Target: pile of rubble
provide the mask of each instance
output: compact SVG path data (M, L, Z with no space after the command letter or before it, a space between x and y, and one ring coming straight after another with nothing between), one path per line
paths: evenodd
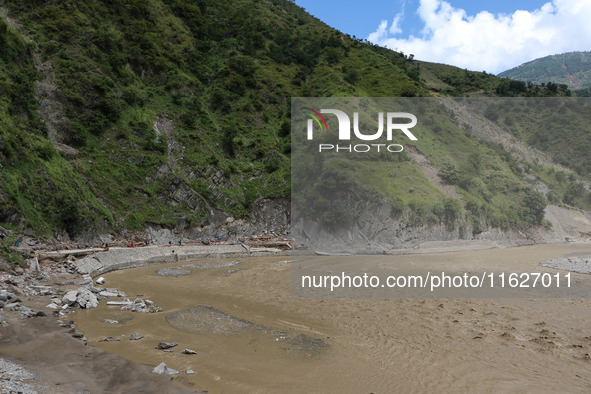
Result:
M54 315L61 316L66 312L80 308L85 309L96 308L100 300L118 298L118 301L108 301L107 305L120 305L122 310L151 313L163 310L148 299L138 298L131 302L125 293L113 288L99 287L105 282L104 278L99 278L95 285L90 275L77 276L68 261L39 265L32 265L29 270L16 270L11 273L0 274L0 308L4 311L11 311L18 312L24 318L47 316L46 312L34 310L22 301L28 297L43 296L50 296L50 301L45 307L54 310ZM52 285L40 284L49 281L57 282Z
M32 317L41 317L46 316L46 313L42 311L35 311L25 304L22 301L16 294L9 292L4 289L0 289L0 303L1 307L5 310L9 310L17 312L22 316L27 318Z
M133 302L123 306L122 305L121 311L128 310L134 312L138 312L153 313L162 311L163 309L154 304L154 302L148 299L136 298Z
M42 311L35 311L22 301L23 298L33 296L43 296L57 294L57 290L50 286L39 285L36 277L27 274L15 275L6 274L0 278L0 308L7 310L18 312L22 316L27 318L32 317L46 316L46 313Z

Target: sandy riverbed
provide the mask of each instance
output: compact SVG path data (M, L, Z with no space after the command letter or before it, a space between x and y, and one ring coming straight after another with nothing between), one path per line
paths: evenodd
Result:
M27 393L35 392L51 394L56 393L76 394L87 393L187 393L191 391L176 385L171 385L169 377L153 374L150 367L135 363L125 358L106 352L99 348L85 345L82 341L75 339L68 333L69 329L58 326L56 319L48 312L50 316L25 319L19 318L13 312L4 316L8 325L0 327L0 357L16 364L16 369L27 370L28 376L23 381L9 382L5 387L17 387ZM27 300L27 303L36 310L43 310L48 301L41 298ZM13 374L3 370L1 374L3 379L13 379ZM70 316L61 319L69 320Z
M555 299L435 299L293 298L290 289L290 264L281 263L286 257L245 259L236 265L215 267L215 259L200 267L180 263L145 267L108 273L106 286L119 288L131 297L140 294L154 301L165 310L157 314L125 313L102 302L98 309L77 311L74 316L78 329L86 335L88 343L141 364L154 366L164 360L169 367L181 370L194 369L195 375L177 375L173 382L189 388L217 392L323 392L395 392L459 391L588 392L591 388L591 302L589 298ZM372 256L383 264L413 264L415 272L452 265L511 270L518 266L524 270L541 271L539 263L550 258L575 254L591 254L590 245L540 245L516 248L405 256ZM155 273L159 269L180 266L187 275L165 276ZM171 354L153 348L160 341L179 342ZM135 331L145 336L141 341L129 341L129 335ZM121 342L97 342L107 336L120 337ZM196 349L197 355L180 354L183 348ZM577 280L587 283L591 277L575 273Z

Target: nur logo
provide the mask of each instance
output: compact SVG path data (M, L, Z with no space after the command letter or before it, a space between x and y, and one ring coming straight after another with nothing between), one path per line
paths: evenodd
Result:
M363 134L359 129L359 112L353 112L353 128L351 128L351 123L350 117L343 111L335 109L320 109L320 112L308 107L302 108L310 112L311 119L307 120L307 140L313 140L314 134L314 120L321 130L328 131L328 126L326 121L322 114L331 114L336 116L338 121L338 137L339 141L350 141L352 137L351 129L356 138L363 141L375 141L381 138L384 132L384 117L386 120L386 140L391 142L395 131L402 131L412 142L418 139L408 130L417 125L417 119L415 115L404 112L388 112L385 117L383 112L378 113L378 124L377 131L372 134ZM379 153L382 148L388 151L394 153L403 151L404 147L399 144L383 144L376 143L372 144L341 145L337 144L319 144L319 152L328 151L342 151L362 153L376 149ZM411 122L403 123L397 123L402 119L407 119Z

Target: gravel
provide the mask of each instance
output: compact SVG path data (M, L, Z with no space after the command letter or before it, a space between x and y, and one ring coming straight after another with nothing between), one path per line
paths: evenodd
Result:
M9 360L0 358L0 393L24 393L31 394L46 390L46 387L40 386L34 383L35 375L21 366L12 362Z
M179 268L162 268L155 271L156 274L162 276L180 276L189 275L192 273L190 270Z
M542 266L568 271L584 274L591 274L591 255L586 257L567 257L551 259L541 263Z

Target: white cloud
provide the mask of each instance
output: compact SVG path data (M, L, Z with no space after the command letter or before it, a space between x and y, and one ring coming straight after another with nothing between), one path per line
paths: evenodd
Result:
M377 44L409 54L414 54L416 59L449 64L473 70L497 73L539 57L571 51L591 50L591 0L554 0L533 11L518 10L509 15L503 14L494 15L484 10L475 15L469 15L462 9L455 8L448 2L441 0L421 0L417 13L424 25L420 36L399 37L403 31L399 26L404 13L397 14L389 28L386 20L382 21L376 31L368 36L368 40Z
M403 13L398 13L394 18L392 23L389 29L389 33L394 35L400 33L402 33L402 29L400 27L400 23L403 17Z
M388 21L386 20L382 20L377 30L369 35L368 40L376 44L385 45L381 43L388 40L388 36L387 31Z

